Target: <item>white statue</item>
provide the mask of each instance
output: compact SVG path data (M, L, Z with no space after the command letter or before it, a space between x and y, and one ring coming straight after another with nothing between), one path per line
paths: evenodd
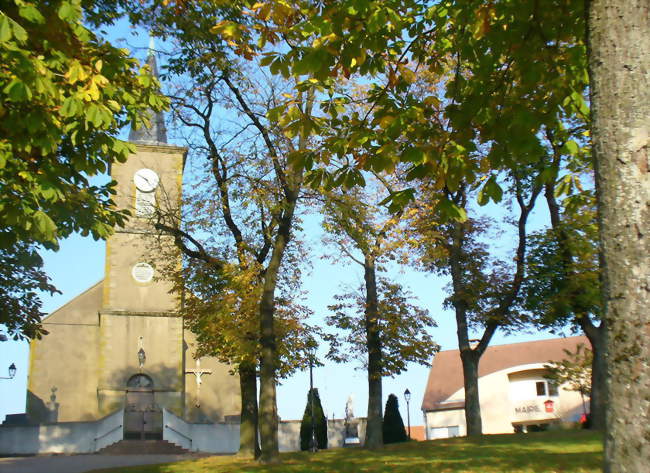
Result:
M357 423L354 419L353 404L353 397L354 396L350 395L346 403L345 408L345 423L344 430L345 428L344 439L344 445L354 445L359 444L358 432L358 428Z
M345 408L345 416L346 420L350 420L354 418L353 405L353 395L350 395L346 403Z

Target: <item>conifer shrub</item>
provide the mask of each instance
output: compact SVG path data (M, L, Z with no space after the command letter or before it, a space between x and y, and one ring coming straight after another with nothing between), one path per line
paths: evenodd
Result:
M399 411L398 399L394 394L390 394L386 403L383 419L383 436L384 444L394 443L406 441L408 438L405 429L404 424Z
M311 431L311 412L312 391L314 398L314 407L315 429L317 444L317 448L321 450L326 449L328 444L327 429L327 420L323 411L317 388L313 388L308 394L307 404L304 413L300 427L300 446L301 450L305 451L310 449Z

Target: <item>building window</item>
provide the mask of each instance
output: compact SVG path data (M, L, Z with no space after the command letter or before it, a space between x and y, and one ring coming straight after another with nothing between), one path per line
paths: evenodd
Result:
M454 426L436 427L430 427L430 439L437 439L457 437L460 435L459 425Z
M554 396L558 396L558 387L554 383L547 381L537 381L536 384L536 392L538 397Z

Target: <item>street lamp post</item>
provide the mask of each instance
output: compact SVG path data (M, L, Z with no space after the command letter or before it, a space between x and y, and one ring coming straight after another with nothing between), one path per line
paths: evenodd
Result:
M10 363L12 364L8 367L8 372L9 376L7 377L0 377L0 379L12 379L15 377L17 369L14 363Z
M310 452L317 452L317 445L315 427L315 421L314 398L315 398L313 384L313 355L314 354L310 353L309 360L310 384L310 395L309 393L310 400L311 422L311 433Z
M411 439L411 435L410 416L410 405L411 393L408 388L404 391L404 395L407 405L407 418L408 432L408 436L409 440Z

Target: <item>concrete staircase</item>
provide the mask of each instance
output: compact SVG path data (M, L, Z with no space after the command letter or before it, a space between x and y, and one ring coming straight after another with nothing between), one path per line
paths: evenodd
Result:
M163 440L121 440L102 449L97 452L98 454L117 455L126 455L135 454L139 455L154 454L172 454L176 455L189 453L189 451L173 443Z

